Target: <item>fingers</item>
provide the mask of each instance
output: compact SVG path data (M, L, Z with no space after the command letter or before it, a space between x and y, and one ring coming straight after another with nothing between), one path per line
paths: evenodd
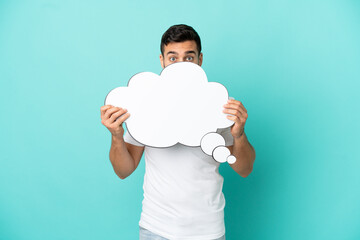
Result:
M119 110L119 108L117 107L112 107L108 109L107 109L104 115L103 115L106 120L110 118L113 113Z
M115 112L113 113L109 119L109 120L111 123L115 121L116 119L128 111L125 109L119 108L121 109L119 109Z
M100 108L101 116L103 116L105 114L106 110L107 110L112 107L114 106L109 105L105 105Z
M242 121L241 121L239 117L235 116L228 115L227 118L235 122L236 123L241 124Z
M127 110L122 108L116 107L110 105L106 105L101 107L101 116L102 122L106 127L110 127L112 124L114 128L114 124L119 126L123 123L122 122L126 120L130 115L131 114L127 113Z
M247 111L243 105L241 104L242 105L237 104L230 103L226 104L223 106L226 108L230 108L234 109L247 113Z
M124 114L120 117L116 119L114 123L111 124L114 126L120 126L125 120L129 118L130 114L128 112Z
M241 116L241 112L237 110L231 109L224 109L223 112L229 114L236 115L234 116L240 117Z
M241 109L240 110L238 109L234 110L236 109L232 109L229 108L225 109L222 111L225 113L234 115L240 118L244 118L246 119L248 118L248 114Z
M224 113L227 113L232 114L240 118L243 117L244 117L246 120L248 116L246 108L245 108L241 102L233 99L229 99L227 103L227 104L224 105Z
M224 107L228 108L232 108L240 110L241 109L242 111L247 113L247 110L246 109L241 102L236 100L230 99L229 99L227 103L227 104L224 105Z
M246 123L246 118L240 118L236 116L228 115L227 118L235 122L235 126L236 125L240 127L240 129L244 129L244 127Z

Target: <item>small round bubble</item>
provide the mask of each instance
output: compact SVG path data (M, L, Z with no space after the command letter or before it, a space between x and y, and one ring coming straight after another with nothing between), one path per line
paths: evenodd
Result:
M236 162L236 157L232 155L231 155L227 157L227 162L230 164L232 164Z
M221 163L223 163L227 161L227 157L230 155L230 151L227 147L223 146L219 146L215 148L213 152L213 158L217 161Z

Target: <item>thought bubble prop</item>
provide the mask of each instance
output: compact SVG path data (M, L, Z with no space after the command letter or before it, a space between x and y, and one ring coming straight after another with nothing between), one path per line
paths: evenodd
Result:
M216 161L234 163L236 159L225 146L225 141L221 135L215 133L217 129L229 127L235 123L225 117L228 114L223 113L223 105L227 103L228 97L227 89L221 84L216 82L208 82L207 77L203 69L197 64L186 62L172 64L168 66L161 72L160 76L150 72L144 72L136 74L129 81L127 87L119 87L112 90L107 96L105 100L105 105L111 105L127 109L131 116L125 122L128 131L133 138L142 144L147 146L163 148L172 146L178 143L192 147L200 146L205 153L212 156Z

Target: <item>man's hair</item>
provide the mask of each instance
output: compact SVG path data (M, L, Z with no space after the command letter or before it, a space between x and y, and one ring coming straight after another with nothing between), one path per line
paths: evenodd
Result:
M198 53L199 55L201 52L201 41L199 36L197 32L191 27L184 24L180 24L178 25L174 25L169 28L163 35L161 40L160 49L163 56L164 56L164 47L170 43L173 42L182 42L190 40L194 40L196 42Z

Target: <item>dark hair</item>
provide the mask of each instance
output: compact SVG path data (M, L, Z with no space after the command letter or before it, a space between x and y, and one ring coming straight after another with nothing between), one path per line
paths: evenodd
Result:
M174 25L169 28L163 35L161 39L160 49L163 56L164 54L164 46L167 45L172 42L182 42L190 40L194 40L196 42L198 53L199 55L201 52L201 41L199 36L197 32L191 27L184 24L180 24L178 25Z

